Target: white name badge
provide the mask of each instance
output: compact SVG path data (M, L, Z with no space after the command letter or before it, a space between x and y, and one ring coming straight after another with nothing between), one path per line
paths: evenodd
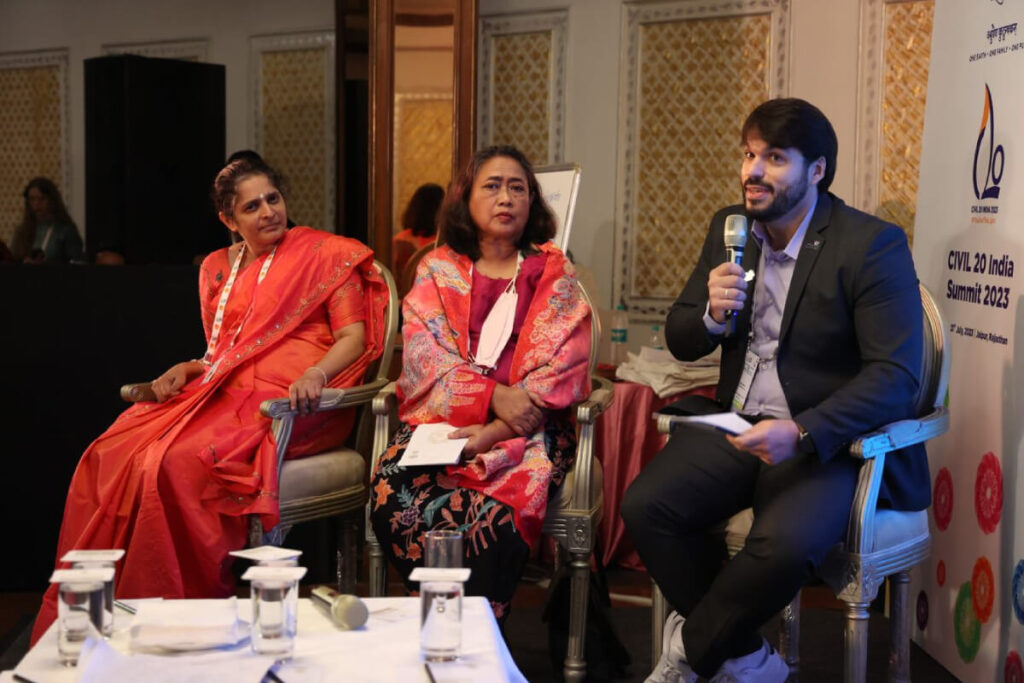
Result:
M738 413L743 410L749 392L754 378L757 372L760 360L754 352L748 348L744 361L744 368L731 404L733 411Z

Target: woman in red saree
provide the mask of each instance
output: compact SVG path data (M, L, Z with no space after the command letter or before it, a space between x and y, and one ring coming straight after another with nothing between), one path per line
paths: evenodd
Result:
M400 428L379 461L371 485L371 523L382 548L405 578L422 557L424 532L431 529L460 530L464 535L464 564L473 570L465 591L488 597L497 618L503 619L529 554L539 540L549 494L557 488L575 456L575 432L567 409L589 393L590 310L579 289L573 268L562 252L549 243L556 225L527 159L513 147L496 147L479 152L452 186L442 207L439 222L445 244L427 255L419 267L415 283L403 302L403 366L398 388ZM445 467L402 467L397 464L417 424L447 422L458 428L449 438L468 437L461 465Z
M245 547L248 514L259 514L267 530L278 521L276 448L268 420L259 414L261 401L288 395L300 413L287 457L309 455L344 440L351 426L352 415L309 414L326 386L338 388L362 383L368 364L382 353L387 287L373 268L372 252L360 242L304 227L286 228L286 208L279 178L270 168L249 159L226 165L214 182L214 200L223 223L243 239L206 257L200 272L200 304L209 349L202 359L176 364L151 384L158 401L138 404L125 411L84 453L70 485L57 552L58 559L71 549L120 548L127 550L117 573L117 597L221 597L232 593L229 551ZM56 595L53 586L46 594L32 634L34 643L56 617Z

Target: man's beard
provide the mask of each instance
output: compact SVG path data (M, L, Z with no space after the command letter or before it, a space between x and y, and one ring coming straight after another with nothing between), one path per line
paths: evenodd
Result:
M745 204L749 216L762 223L771 223L791 211L804 197L808 191L809 183L805 176L801 175L798 184L779 189L766 183L762 180L748 179L743 188L748 184L768 188L773 198L771 203L763 209L751 209L745 200Z

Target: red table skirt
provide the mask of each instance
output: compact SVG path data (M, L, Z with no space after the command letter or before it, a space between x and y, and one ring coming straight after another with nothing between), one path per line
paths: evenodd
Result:
M649 386L628 382L615 382L614 387L614 398L609 410L602 415L595 431L595 455L602 463L604 475L604 509L603 518L598 532L601 554L598 559L605 567L615 563L629 568L644 569L642 564L627 533L619 513L624 492L641 470L663 446L665 438L658 431L652 414L683 396L692 394L714 397L715 386L706 386L664 398L658 398Z

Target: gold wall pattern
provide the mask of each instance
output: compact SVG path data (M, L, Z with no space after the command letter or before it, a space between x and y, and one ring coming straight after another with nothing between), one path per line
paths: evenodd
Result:
M739 130L750 109L770 96L771 22L769 13L740 16L702 18L646 24L640 27L639 83L636 143L636 209L634 213L630 296L646 299L675 299L697 262L710 217L721 207L740 201L739 180L740 151Z
M404 208L417 188L424 183L435 183L446 189L451 178L452 144L452 96L439 94L397 94L395 108L395 130L394 199L393 214L397 232Z
M912 241L915 217L930 56L934 5L933 0L920 0L913 2L888 3L884 10L884 66L882 82L880 157L880 167L877 215L902 226Z
M324 151L329 142L325 137L324 116L326 102L325 73L327 53L323 48L265 51L261 55L261 122L261 153L269 164L285 175L289 186L288 215L297 223L319 228L333 228L334 215L326 215L324 176L331 171L326 164Z
M5 68L0 64L0 138L5 142L0 147L0 238L9 245L15 229L22 219L24 210L23 190L29 179L44 175L54 181L67 201L69 188L63 183L66 177L63 160L65 155L63 129L63 65ZM73 216L81 228L82 217Z
M490 143L516 145L537 167L550 162L549 144L551 57L551 31L497 36L493 38L493 124Z

